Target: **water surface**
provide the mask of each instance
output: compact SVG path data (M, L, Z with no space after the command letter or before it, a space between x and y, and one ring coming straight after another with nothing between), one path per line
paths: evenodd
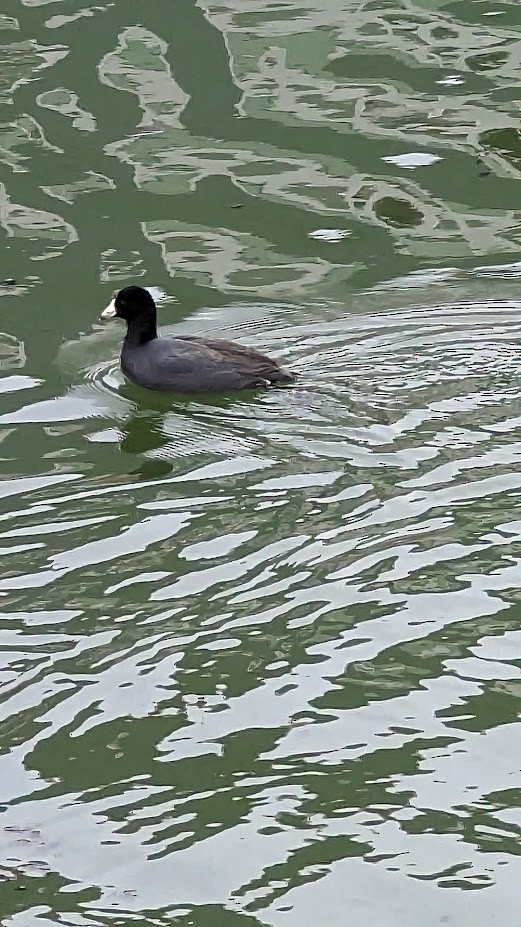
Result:
M0 287L0 554L0 718L0 921L4 927L204 927L340 925L359 920L369 927L519 925L521 807L520 428L520 30L518 4L507 0L342 0L268 3L264 0L137 0L82 6L82 0L5 0L0 19L0 278L17 281ZM279 357L299 373L296 389L208 400L155 397L124 383L117 364L121 329L97 321L113 290L131 281L160 288L163 330L232 336Z

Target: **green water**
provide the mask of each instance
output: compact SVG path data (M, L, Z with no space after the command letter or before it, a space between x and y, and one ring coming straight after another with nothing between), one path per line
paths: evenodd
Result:
M239 927L245 925L402 927L519 925L521 806L521 536L520 241L521 237L520 20L518 0L306 0L301 4L255 0L124 0L81 7L82 0L4 0L0 17L0 279L17 282L0 287L0 653L0 922L3 927ZM158 398L124 383L117 362L122 329L98 320L114 289L131 281L159 288L163 330L226 335L273 354L299 373L296 389L202 401Z

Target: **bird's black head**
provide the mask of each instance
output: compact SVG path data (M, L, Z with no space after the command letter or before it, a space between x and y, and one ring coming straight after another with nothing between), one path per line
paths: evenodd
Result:
M102 319L119 318L127 322L127 331L126 342L136 344L143 344L157 337L156 322L156 306L153 298L147 289L137 286L129 286L120 290L101 314Z
M148 290L138 286L129 286L120 290L102 313L100 317L105 318L119 317L129 323L136 319L146 317L155 316L156 309L154 301Z

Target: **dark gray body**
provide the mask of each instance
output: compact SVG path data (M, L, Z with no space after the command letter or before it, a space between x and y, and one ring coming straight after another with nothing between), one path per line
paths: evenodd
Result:
M149 389L189 393L252 389L294 382L294 376L271 359L250 348L225 340L191 336L183 336L152 339L143 344L138 344L127 336L124 341L121 356L121 367L125 376L136 384Z

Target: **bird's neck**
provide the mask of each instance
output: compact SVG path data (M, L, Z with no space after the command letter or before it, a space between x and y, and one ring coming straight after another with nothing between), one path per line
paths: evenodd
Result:
M138 317L132 320L128 325L125 340L128 345L136 346L143 345L157 338L157 332L156 317L155 313L151 314L147 313L147 315L142 317Z

